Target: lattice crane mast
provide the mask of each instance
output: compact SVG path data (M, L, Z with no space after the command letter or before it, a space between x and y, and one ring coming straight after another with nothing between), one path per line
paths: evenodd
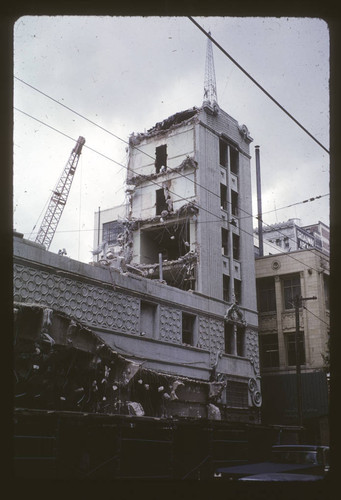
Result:
M48 251L53 238L68 198L73 179L85 139L80 136L77 141L71 153L68 161L59 179L55 188L52 193L49 203L38 233L35 240L38 243L43 244Z

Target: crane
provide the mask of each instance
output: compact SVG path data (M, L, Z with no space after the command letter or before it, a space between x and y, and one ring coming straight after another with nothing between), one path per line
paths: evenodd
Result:
M36 237L35 242L44 245L47 250L49 249L51 243L58 225L68 197L76 169L83 146L85 142L85 138L80 135L71 153L68 161L59 179L55 188L52 193L47 209Z

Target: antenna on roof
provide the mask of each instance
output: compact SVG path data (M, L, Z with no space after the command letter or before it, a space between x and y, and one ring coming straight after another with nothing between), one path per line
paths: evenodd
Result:
M212 42L210 38L207 38L207 49L206 54L205 73L204 88L204 92L203 105L209 105L215 109L217 105L217 98L216 81L214 65L213 53ZM211 31L207 33L211 36Z

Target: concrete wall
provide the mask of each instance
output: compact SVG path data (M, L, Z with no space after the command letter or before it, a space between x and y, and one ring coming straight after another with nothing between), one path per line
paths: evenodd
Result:
M142 175L149 175L155 173L155 148L167 143L167 167L174 168L180 165L183 160L188 156L193 156L194 152L193 143L194 145L193 134L193 125L191 123L182 127L173 129L162 132L157 136L147 137L135 147L130 147L129 154L129 159L127 175L127 179L137 174Z
M111 268L86 264L45 251L40 246L18 237L14 237L14 301L30 304L35 303L48 307L58 312L65 314L91 329L100 336L115 350L121 354L145 361L145 367L175 375L189 377L199 380L208 381L220 351L224 351L224 315L226 311L224 304L195 293L189 293L146 278L123 274ZM218 363L217 370L226 381L231 375L247 385L250 378L257 378L259 373L257 332L251 323L246 329L244 357L231 356L223 354ZM195 345L190 346L182 344L182 315L183 311L196 316ZM141 302L147 302L155 305L155 329L141 332L140 314ZM250 407L252 402L250 393Z

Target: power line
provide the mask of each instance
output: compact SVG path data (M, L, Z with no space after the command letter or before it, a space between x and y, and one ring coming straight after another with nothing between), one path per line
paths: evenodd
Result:
M311 311L305 306L302 306L303 308L304 309L311 314L316 318L320 320L323 323L328 326L330 326L330 324L323 320L318 316Z
M207 32L190 16L188 16L189 20L191 21L218 47L238 68L268 97L290 118L308 135L324 150L329 154L330 154L329 150L308 131L301 123L297 120L268 92L239 64L236 60L221 47L211 35Z
M15 107L14 108L15 110L20 112L29 117L50 128L56 132L74 141L75 139L53 127L25 112ZM85 144L83 147L85 147L95 153L98 154L108 160L113 162L126 169L128 168L123 165L109 157L99 152ZM218 215L201 206L194 202L192 202L192 205L204 211L217 218L221 223L222 219ZM296 258L293 258L289 251L287 254L292 258L307 267L312 267ZM239 225L238 229L248 235L254 237L254 235L243 229ZM163 187L161 185L151 179L150 180L151 182L159 187ZM179 200L188 201L188 198L179 197ZM177 194L170 190L169 192L178 196ZM278 233L287 236L278 230L277 230ZM305 250L309 251L315 250L313 248ZM274 246L269 243L269 246L273 246L273 248L279 248ZM267 224L263 221L262 222L270 227L272 225ZM288 238L294 241L296 241L291 238ZM314 270L319 271L317 269L313 268ZM136 174L132 169L131 171ZM246 213L246 211L242 210ZM252 216L251 214L248 215Z

